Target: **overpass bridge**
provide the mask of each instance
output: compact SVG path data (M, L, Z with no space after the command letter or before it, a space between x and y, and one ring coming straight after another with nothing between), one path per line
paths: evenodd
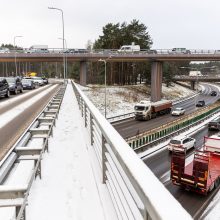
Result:
M208 76L210 75L196 76L192 76L180 75L176 75L173 79L173 81L186 82L190 82L191 84L191 89L194 90L195 88L196 81L197 82L220 82L220 75Z
M151 101L157 101L161 99L162 91L162 65L164 61L168 62L175 61L220 61L220 50L188 50L188 53L177 53L170 50L161 49L159 50L142 50L138 52L130 53L122 53L115 50L99 50L87 51L84 53L62 53L62 50L57 50L49 49L50 53L25 53L25 51L12 51L9 53L0 54L0 62L14 62L16 56L17 62L63 62L64 55L69 62L80 62L80 85L86 85L87 79L87 69L86 62L96 62L101 59L105 60L109 63L110 62L151 62Z

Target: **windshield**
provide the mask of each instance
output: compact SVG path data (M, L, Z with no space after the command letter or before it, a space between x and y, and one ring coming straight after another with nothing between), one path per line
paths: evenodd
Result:
M22 83L31 83L31 80L26 79L22 79Z
M134 110L135 109L136 110L143 111L148 109L148 107L142 106L135 106Z
M10 83L15 83L15 78L6 78L7 82Z
M171 139L170 144L180 144L182 143L178 140L172 140Z

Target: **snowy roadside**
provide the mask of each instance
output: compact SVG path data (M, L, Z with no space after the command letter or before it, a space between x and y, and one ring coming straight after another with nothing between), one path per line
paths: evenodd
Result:
M128 113L133 112L134 105L141 100L150 100L150 88L145 86L143 85L127 86L107 86L106 93L106 100L107 118ZM96 85L88 85L85 87L78 85L80 88L100 111L104 116L104 107L105 90L104 86ZM163 84L162 90L163 94L163 98L175 101L175 100L196 94L193 91L177 84L173 84L173 86L167 87Z

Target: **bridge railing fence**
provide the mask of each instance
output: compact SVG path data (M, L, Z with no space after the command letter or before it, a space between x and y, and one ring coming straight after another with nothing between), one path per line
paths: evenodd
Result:
M100 169L97 173L100 172L100 183L106 184L108 191L110 195L118 217L118 219L142 219L146 220L157 219L170 219L168 220L178 219L180 215L183 219L192 219L190 216L172 196L144 163L138 157L126 142L105 118L84 94L74 82L72 82L73 87L78 103L81 114L85 127L88 131L91 145L93 147ZM167 212L166 207L168 203L172 207L172 211Z

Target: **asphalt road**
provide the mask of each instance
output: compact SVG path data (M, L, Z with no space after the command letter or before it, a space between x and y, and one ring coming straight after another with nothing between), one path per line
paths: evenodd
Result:
M28 108L23 111L20 115L15 118L10 122L0 129L0 160L4 154L10 149L16 141L26 129L34 119L42 110L56 92L58 90L59 86L58 85L49 92L40 100L36 102ZM2 113L7 111L27 100L31 98L35 95L39 94L40 90L37 89L35 94L31 93L27 96L18 100L15 102L13 102L0 110L0 118ZM13 97L11 97L11 98L7 100L8 101L12 101ZM7 102L5 98L4 102ZM49 87L45 87L45 89L47 88ZM40 91L44 91L44 88L43 90Z
M216 190L208 194L207 196L199 195L195 193L184 190L177 186L173 185L170 179L170 173L171 155L169 151L165 148L150 156L142 160L152 171L155 175L165 186L170 192L180 203L194 219L199 219L215 194ZM124 138L133 136L137 134L151 129L156 128L171 121L176 119L176 117L169 115L164 115L157 118L153 119L149 121L137 121L133 119L122 122L115 125L114 126L116 129ZM220 94L218 90L218 96L210 96L210 92L213 90L217 91L216 87L210 85L204 84L204 90L199 96L194 99L190 99L179 104L175 105L175 107L182 107L186 109L186 114L192 113L199 108L194 107L198 100L204 100L207 105L214 103L219 97ZM201 146L203 142L203 136L210 136L213 132L210 133L206 126L199 131L199 132L192 136L192 137L196 138L196 146ZM188 151L188 156L192 156L193 150Z
M128 120L126 120L117 124L112 124L115 128L120 134L125 139L136 135L140 133L142 133L151 129L156 128L162 125L172 121L176 119L177 117L170 114L168 115L163 115L159 117L152 119L148 121L138 121L133 118ZM174 105L174 107L182 107L187 110L185 114L189 114L196 111L198 108L194 105L196 104L198 100L204 100L206 104L207 105L208 105L215 102L219 97L217 96L210 96L210 91L212 90L216 90L215 86L205 85L205 88L202 94L199 94L196 98L181 102L181 103ZM217 95L220 95L219 91Z
M207 205L209 204L212 197L216 192L215 190L206 196L184 190L180 187L173 185L170 179L171 153L166 149L168 148L164 148L163 150L151 156L145 158L143 161L152 171L157 177L165 186L170 192L180 203L187 211L187 212L191 214L194 219L199 219ZM191 136L196 139L196 145L197 147L202 146L204 136L209 136L217 132L215 131L208 131L208 130L207 126L195 134ZM193 150L189 150L187 153L187 156L191 156L193 154Z

